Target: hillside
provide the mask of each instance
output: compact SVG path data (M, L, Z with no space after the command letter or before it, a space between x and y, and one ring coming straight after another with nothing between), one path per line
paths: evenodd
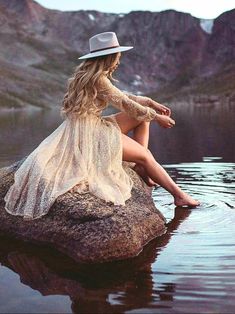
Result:
M137 94L143 94L150 95L160 101L171 102L185 101L198 102L216 101L220 102L225 100L234 104L235 68L235 10L225 12L214 20L204 20L196 18L189 14L170 10L160 12L140 11L133 11L127 14L116 14L82 10L68 12L46 9L33 0L0 0L0 108L43 107L54 107L60 104L66 88L67 80L81 60L76 60L79 56L88 52L88 38L97 33L107 31L115 31L118 36L120 45L133 45L134 49L122 55L121 63L114 76L120 80L119 87Z

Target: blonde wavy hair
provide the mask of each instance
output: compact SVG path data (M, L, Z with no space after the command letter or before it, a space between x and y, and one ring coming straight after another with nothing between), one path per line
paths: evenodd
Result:
M77 66L72 76L68 79L67 90L63 98L62 105L60 112L62 117L66 117L70 113L77 113L82 115L86 115L91 112L94 113L98 112L101 108L96 106L93 100L96 98L97 94L96 82L98 81L101 75L105 75L109 78L114 81L119 81L112 77L112 72L116 69L118 61L122 53L118 52L111 54L87 59Z

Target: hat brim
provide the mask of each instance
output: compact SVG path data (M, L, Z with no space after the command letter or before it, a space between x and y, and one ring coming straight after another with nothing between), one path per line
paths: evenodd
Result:
M102 50L95 52L90 53L82 56L77 59L84 59L91 58L99 56L106 55L118 52L126 51L131 49L134 47L132 46L118 46L120 47L113 48Z

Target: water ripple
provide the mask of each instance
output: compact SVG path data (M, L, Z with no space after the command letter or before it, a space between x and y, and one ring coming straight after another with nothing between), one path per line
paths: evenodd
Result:
M220 162L215 158L205 158L204 162L176 164L163 166L182 189L193 197L200 200L201 205L192 209L185 208L181 209L175 208L172 196L160 186L153 191L153 196L156 206L166 218L168 230L163 237L161 250L159 256L152 266L152 270L154 285L154 291L159 294L173 286L173 291L168 294L168 302L174 295L174 300L192 301L201 306L205 306L225 295L232 297L235 289L235 256L234 252L235 242L235 174L235 164ZM235 301L224 304L224 312L235 306Z

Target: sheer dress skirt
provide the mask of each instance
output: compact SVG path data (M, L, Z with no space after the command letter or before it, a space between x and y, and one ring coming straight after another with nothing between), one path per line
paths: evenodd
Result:
M68 191L80 193L85 193L90 192L94 195L108 202L109 201L116 205L125 205L125 201L131 197L131 191L133 186L133 182L122 166L122 144L121 131L114 114L103 116L99 116L92 114L83 117L74 115L66 119L46 138L37 147L24 161L14 174L14 182L5 196L5 209L9 214L22 216L27 220L39 218L47 213L58 196Z

